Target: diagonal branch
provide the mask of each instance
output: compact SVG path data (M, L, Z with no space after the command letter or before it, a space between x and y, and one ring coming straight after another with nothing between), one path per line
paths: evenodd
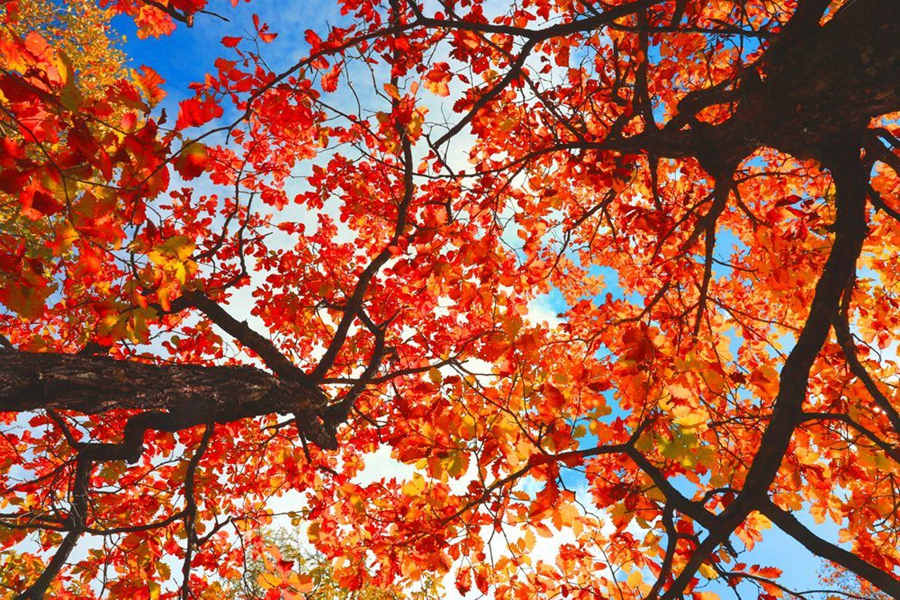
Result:
M867 231L866 216L867 172L859 160L859 144L854 140L847 140L828 148L830 168L836 189L835 241L818 282L806 322L781 371L779 387L769 425L763 435L740 494L717 518L707 537L696 550L662 599L673 600L684 592L698 570L719 545L727 541L731 534L765 498L786 454L794 431L802 417L802 406L806 396L810 370L831 329L832 315L836 314L846 285L855 272L857 263Z
M172 304L172 310L176 312L189 307L194 307L201 311L216 325L243 345L257 354L267 367L280 378L291 381L301 382L307 379L301 369L295 365L268 339L249 327L246 321L239 321L232 316L218 303L212 300L200 290L187 293Z
M88 449L82 449L78 454L75 465L75 473L72 485L72 499L68 521L69 530L47 566L35 582L16 598L16 600L42 600L50 586L64 565L85 530L87 519L89 492L91 474L95 461Z
M761 513L767 517L783 531L795 539L811 552L817 556L824 558L842 566L895 598L900 598L900 582L891 575L875 567L870 563L842 548L820 538L807 528L789 512L782 509L772 502L770 498L765 498L760 507Z
M865 367L858 358L852 335L845 315L836 313L833 323L836 337L841 347L851 373L861 381L877 405L888 418L896 434L900 436L900 414L881 391Z
M726 177L717 176L713 193L714 201L710 211L703 218L705 229L705 246L703 278L699 290L699 295L696 318L693 333L695 339L699 334L707 301L712 274L712 269L716 239L717 222L725 208L731 191L734 186L731 174Z
M360 313L368 286L376 275L392 256L391 248L397 243L407 227L408 211L415 193L412 144L407 133L398 126L398 134L401 139L403 158L403 189L401 198L397 208L398 213L394 231L388 243L370 263L360 276L350 298L342 309L343 315L335 330L332 340L310 377L315 382L320 382L334 363L345 341L352 324Z

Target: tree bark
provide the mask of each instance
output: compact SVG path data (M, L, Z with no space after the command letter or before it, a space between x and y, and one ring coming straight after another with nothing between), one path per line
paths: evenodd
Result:
M335 447L334 436L322 428L320 415L327 405L326 396L317 388L308 384L282 380L262 370L244 366L161 365L64 354L0 351L0 412L17 412L53 409L95 414L124 409L149 411L139 421L139 429L182 429L208 423L222 423L276 413L295 414L307 437L322 447Z

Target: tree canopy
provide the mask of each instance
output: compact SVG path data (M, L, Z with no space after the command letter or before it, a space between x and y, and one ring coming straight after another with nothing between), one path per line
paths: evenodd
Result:
M751 590L763 599L791 596L778 565L759 564L752 550L775 527L862 584L837 586L900 597L900 411L897 347L900 217L900 3L894 0L338 0L341 19L294 40L256 16L222 39L214 67L175 107L154 65L126 68L110 19L131 19L142 37L229 18L230 3L201 0L12 0L0 10L0 554L2 592L14 598L222 598L251 571L266 598L304 597L309 576L273 552L266 527L292 522L331 563L328 572L342 590L401 590L448 577L457 591L506 598L710 599ZM280 70L267 57L287 50L295 63ZM555 556L538 557L542 537L557 541Z

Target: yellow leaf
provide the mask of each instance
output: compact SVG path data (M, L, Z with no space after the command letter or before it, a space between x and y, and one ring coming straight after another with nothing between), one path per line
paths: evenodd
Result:
M629 575L627 579L627 583L630 587L635 588L639 587L643 582L643 574L639 571L632 571Z
M447 83L443 81L435 81L426 79L422 85L426 89L439 96L444 97L448 96L450 92L449 87Z
M678 406L673 409L672 414L676 417L674 422L686 429L696 428L709 420L709 416L706 411L701 408L685 406Z
M282 584L282 579L273 573L263 572L257 578L257 583L265 590L272 589Z
M167 256L183 261L190 257L194 250L195 246L193 242L186 236L173 236L156 247L158 251Z
M709 579L715 579L719 576L714 569L709 565L704 563L700 566L699 570L700 574Z
M401 490L406 496L413 497L420 495L424 490L426 486L426 483L423 477L417 473L415 473L412 480L403 486Z
M773 398L778 394L779 385L778 372L772 367L767 365L763 365L752 372L749 379L751 384L755 385L762 395L766 398Z
M315 543L319 539L320 535L320 523L315 521L308 526L307 531L308 538L311 543Z
M311 591L313 588L313 580L311 576L307 575L301 575L293 572L288 575L285 583L291 586L296 593L305 593Z
M449 475L455 479L458 479L466 473L469 463L469 455L464 451L454 450L449 453L447 460L447 471Z
M518 123L518 119L508 118L501 122L500 127L500 131L507 132L514 128Z

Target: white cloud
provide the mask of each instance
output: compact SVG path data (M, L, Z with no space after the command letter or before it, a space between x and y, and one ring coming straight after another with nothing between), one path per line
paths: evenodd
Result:
M552 298L549 294L542 294L532 299L528 304L528 312L523 318L531 324L538 324L545 323L553 329L562 323L562 319L558 318L559 309L554 306L554 302Z
M413 466L400 462L392 457L390 446L381 446L374 452L364 456L365 467L353 478L353 482L359 485L364 486L378 481L391 479L404 480L410 479L416 470Z

